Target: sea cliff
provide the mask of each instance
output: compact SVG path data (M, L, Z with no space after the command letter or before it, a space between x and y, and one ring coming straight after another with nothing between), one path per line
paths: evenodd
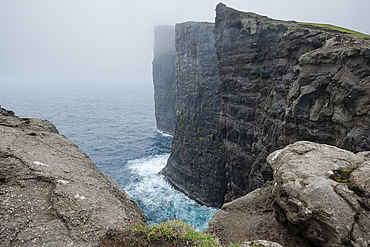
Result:
M212 38L204 39L204 32L180 34L185 29L178 29L176 35L177 61L175 98L180 100L175 106L178 114L171 156L164 171L170 182L190 196L207 205L220 207L222 203L234 200L260 187L268 181L273 180L273 170L266 159L269 154L297 141L304 140L333 145L353 152L370 151L370 126L369 121L370 99L370 42L353 34L341 32L330 26L319 27L315 25L277 20L255 14L238 11L219 3L216 9L216 19L214 29L214 49L209 48L206 53L199 52L202 46L212 47ZM209 87L205 82L207 76L213 77L215 73L207 61L216 53L219 87ZM215 95L208 101L213 107L206 109L201 108L207 103L202 95ZM208 158L197 159L205 152L210 157L215 154L219 162ZM198 145L208 139L220 145ZM199 132L198 126L208 128L210 132ZM187 94L197 96L191 100L183 100ZM212 71L207 74L205 70Z
M370 150L369 100L370 90L370 41L356 38L349 34L328 28L322 28L310 25L275 20L254 14L238 11L219 3L216 10L215 43L219 61L218 65L220 77L220 92L222 96L220 126L226 149L226 154L228 188L227 201L235 199L262 186L265 182L273 178L272 170L266 159L268 154L296 141L305 140L328 144L356 152Z
M224 147L218 127L221 98L219 92L219 78L217 66L217 59L213 36L214 24L210 23L188 22L175 25L176 59L176 85L175 96L177 115L171 153L166 166L162 171L174 186L202 204L222 206L225 192L224 152Z

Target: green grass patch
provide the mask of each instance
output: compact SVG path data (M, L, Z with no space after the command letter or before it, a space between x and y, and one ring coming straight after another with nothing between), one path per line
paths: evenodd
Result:
M327 28L329 29L338 31L350 34L354 37L356 38L369 39L370 39L370 35L365 34L348 29L341 27L335 26L330 24L326 24L310 23L298 22L297 24L305 25L309 25L323 28Z
M127 231L139 231L147 233L147 237L149 241L155 241L160 239L164 239L172 242L175 244L179 242L187 243L188 246L197 246L201 247L205 246L210 247L217 247L222 246L219 241L217 237L210 235L201 233L196 231L196 227L191 226L182 221L178 219L174 219L172 220L168 220L161 223L150 226L137 224L137 225L126 228ZM226 247L238 247L240 244L230 244Z
M337 170L333 170L333 174L329 176L330 178L338 182L347 183L349 183L350 174L355 170L353 169L339 169Z
M268 24L279 23L277 21L264 21L264 23Z

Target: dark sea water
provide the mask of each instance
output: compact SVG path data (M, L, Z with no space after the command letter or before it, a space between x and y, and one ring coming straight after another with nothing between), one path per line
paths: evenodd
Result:
M174 189L165 180L163 176L157 174L165 165L171 150L172 137L156 130L154 112L153 88L150 82L134 83L29 83L8 83L0 82L0 105L5 109L14 111L17 116L47 119L55 124L59 132L78 145L80 149L88 155L100 170L112 177L130 196L144 212L149 223L158 223L168 218L176 217L196 226L201 231L208 226L208 221L218 209L202 206Z

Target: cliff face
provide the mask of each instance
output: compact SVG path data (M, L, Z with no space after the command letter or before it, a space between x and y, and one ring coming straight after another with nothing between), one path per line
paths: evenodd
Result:
M60 135L54 125L46 120L22 118L16 117L13 112L0 108L0 212L1 216L0 233L0 246L98 246L100 238L104 236L109 228L114 229L120 229L128 226L132 223L140 223L146 221L143 213L120 186L112 179L100 171L93 163L86 154L79 150L77 146L62 135Z
M267 155L292 143L303 140L332 145L355 152L370 150L370 126L369 122L370 98L370 42L330 28L317 27L313 25L275 20L254 14L238 11L219 4L216 9L216 20L214 28L214 42L211 37L212 29L210 24L201 24L189 23L177 25L176 32L177 65L176 72L176 101L177 119L171 155L164 172L175 186L203 204L217 206L240 197L260 187L266 182L273 179L272 167L266 161ZM215 68L215 54L219 62Z
M154 97L155 99L155 113L157 128L166 133L173 135L176 120L175 99L175 82L176 78L175 73L176 60L175 39L175 30L173 26L155 26L155 41L154 48L153 71Z
M177 53L176 74L176 102L177 118L171 154L166 166L163 171L169 181L176 187L191 197L203 204L214 206L222 206L225 192L224 151L224 145L220 137L220 133L218 129L220 106L219 86L216 51L215 51L213 34L214 24L208 23L201 23L189 22L176 25L176 49Z
M370 46L368 42L334 30L289 22L278 21L254 14L241 12L219 4L216 9L215 42L219 63L221 103L220 129L225 146L227 189L227 201L235 199L261 186L267 181L273 178L272 169L265 160L268 154L289 144L301 140L305 140L329 144L355 152L370 150L370 129L369 124L370 96Z

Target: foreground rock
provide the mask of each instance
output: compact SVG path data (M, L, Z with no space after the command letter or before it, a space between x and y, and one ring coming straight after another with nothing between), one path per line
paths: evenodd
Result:
M11 112L0 108L0 213L1 217L0 228L0 246L98 246L100 237L106 234L108 228L115 229L121 229L133 223L145 222L145 218L142 212L117 183L98 169L84 152L78 149L76 145L63 136L59 134L54 125L47 120L18 118Z
M206 231L214 231L218 229L228 241L234 242L257 239L264 239L278 242L284 246L370 246L370 151L357 154L328 145L302 141L288 146L271 154L267 159L274 170L274 180L262 187L243 197L224 205L221 210L214 215L210 222L210 226Z

